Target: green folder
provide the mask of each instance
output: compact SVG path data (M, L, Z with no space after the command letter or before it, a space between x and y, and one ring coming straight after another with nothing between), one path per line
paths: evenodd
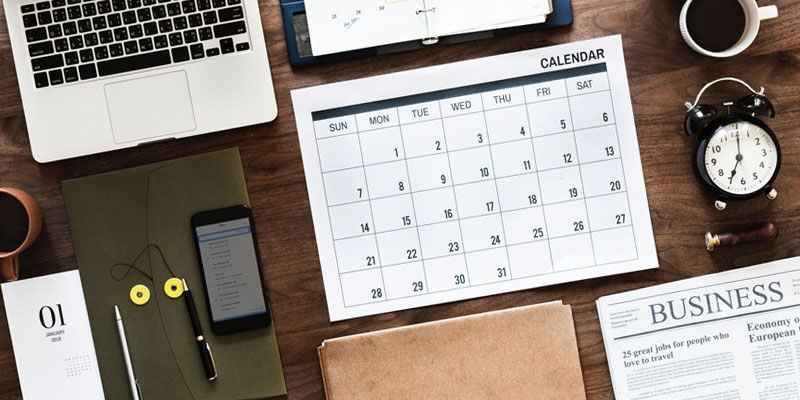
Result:
M134 371L144 399L232 399L269 397L287 393L273 324L266 328L219 336L211 332L203 285L190 224L190 217L197 212L249 203L238 149L230 149L97 175L63 181L62 186L74 247L82 282L104 390L108 399L130 398L130 391L112 306L118 305L123 318ZM130 263L148 243L159 246L177 278L185 278L193 294L205 336L211 346L218 373L216 381L207 382L183 298L171 299L164 293L164 282L171 277L155 249L142 257L136 266L154 277L152 282L142 274L132 270L123 280L114 280L109 272L114 263ZM147 285L151 297L146 304L139 306L132 303L129 292L135 284Z

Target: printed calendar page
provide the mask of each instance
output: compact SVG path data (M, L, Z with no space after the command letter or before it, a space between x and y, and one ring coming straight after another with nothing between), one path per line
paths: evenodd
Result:
M332 321L658 267L642 171L620 35L590 40L297 90L292 95L330 317Z

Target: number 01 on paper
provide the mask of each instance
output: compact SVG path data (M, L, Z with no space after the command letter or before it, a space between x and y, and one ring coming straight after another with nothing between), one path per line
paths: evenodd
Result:
M329 311L332 321L656 267L658 266L645 191L620 36L597 39L298 90L292 94Z

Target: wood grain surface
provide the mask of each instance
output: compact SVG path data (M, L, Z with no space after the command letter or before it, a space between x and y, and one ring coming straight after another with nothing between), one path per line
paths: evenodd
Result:
M261 10L280 116L273 123L48 164L37 164L31 156L5 20L0 21L0 185L24 189L40 202L46 223L38 242L21 256L21 274L23 278L76 268L60 185L62 180L239 145L259 236L259 240L290 400L324 398L316 348L326 338L560 299L573 308L585 385L589 399L613 399L612 389L594 300L600 296L800 254L800 197L794 191L800 188L800 52L796 23L800 17L800 0L761 0L778 4L779 18L763 22L760 34L750 49L734 58L719 60L697 55L680 38L677 19L683 0L573 0L575 23L570 27L312 67L292 68L288 63L278 0L261 1ZM660 269L559 285L333 323L329 321L289 90L297 88L615 34L622 34L648 198L660 263ZM756 86L764 86L776 109L777 118L768 122L780 139L784 162L775 185L780 193L775 202L760 198L730 205L724 213L713 209L713 196L702 188L693 173L690 159L696 139L683 135L684 102L693 99L702 84L722 76L737 76ZM708 253L703 243L704 232L738 229L767 220L775 222L781 233L777 240L767 243L752 243ZM4 309L0 306L0 400L21 398ZM740 98L743 88L728 84L716 88L705 100L719 102Z

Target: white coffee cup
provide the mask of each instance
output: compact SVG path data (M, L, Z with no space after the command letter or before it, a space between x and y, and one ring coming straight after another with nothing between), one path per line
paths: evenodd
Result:
M741 39L730 48L723 51L715 52L707 50L698 45L692 38L689 33L687 25L687 15L689 7L693 1L704 1L702 0L687 0L682 8L680 16L680 30L683 37L687 44L693 49L699 53L707 56L723 58L733 56L742 52L752 44L758 33L761 21L777 17L778 13L777 7L773 5L761 7L758 6L756 0L738 0L745 14L745 27Z

